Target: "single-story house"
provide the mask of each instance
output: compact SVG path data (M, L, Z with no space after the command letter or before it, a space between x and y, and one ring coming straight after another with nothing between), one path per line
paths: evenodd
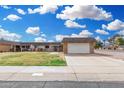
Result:
M65 54L74 53L94 53L94 45L96 40L93 38L64 38L62 42L63 42L63 51Z
M0 42L0 52L16 52L31 51L38 51L41 52L39 51L52 52L59 52L63 51L63 47L61 43L59 42L15 42L3 41L5 42Z
M20 50L25 51L29 50L30 51L40 51L53 52L58 52L62 51L63 48L61 43L59 42L26 42L24 43L25 42L21 43L20 48Z
M3 40L0 40L0 52L7 52L11 51L12 48L14 44L14 42L7 41Z
M0 52L7 52L11 51L15 52L22 51L37 51L41 52L39 51L52 52L64 52L65 54L74 53L94 53L94 49L95 39L93 38L64 38L62 42L9 42L8 44L8 41L3 43L4 42L0 42Z
M6 52L10 51L11 47L11 44L7 43L0 43L0 52Z

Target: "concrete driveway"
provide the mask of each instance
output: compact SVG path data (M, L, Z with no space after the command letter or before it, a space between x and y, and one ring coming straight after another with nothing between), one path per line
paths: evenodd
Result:
M80 81L124 81L124 61L118 59L110 58L109 56L94 54L90 54L92 55L67 55L66 58L68 66L72 68L76 74L76 76L79 82Z

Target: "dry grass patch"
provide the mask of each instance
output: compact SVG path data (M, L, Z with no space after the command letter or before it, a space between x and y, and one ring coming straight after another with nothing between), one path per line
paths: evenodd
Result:
M3 56L0 56L0 65L3 66L65 66L66 64L65 60L62 59L59 55L60 54L51 54L48 52L20 52L16 53L10 53L5 55L4 53Z

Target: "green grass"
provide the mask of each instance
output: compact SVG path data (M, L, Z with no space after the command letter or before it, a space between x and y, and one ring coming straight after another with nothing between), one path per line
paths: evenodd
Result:
M66 66L66 64L65 60L61 59L63 58L60 58L58 54L51 54L48 52L21 52L17 53L7 53L9 54L5 53L1 53L0 56L0 66Z

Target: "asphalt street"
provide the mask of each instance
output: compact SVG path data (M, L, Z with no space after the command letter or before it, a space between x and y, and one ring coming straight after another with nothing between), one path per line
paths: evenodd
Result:
M109 82L91 82L87 81L89 82L85 81L87 82L72 81L0 81L0 88L124 88L124 82L115 82L117 81Z

